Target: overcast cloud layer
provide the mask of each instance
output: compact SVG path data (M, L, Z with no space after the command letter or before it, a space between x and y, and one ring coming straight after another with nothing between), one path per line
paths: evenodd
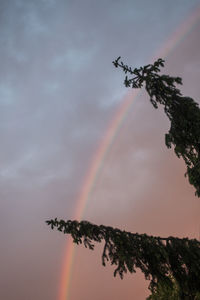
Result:
M1 1L0 3L0 136L1 140L0 163L0 214L1 224L0 263L1 267L0 284L0 298L7 300L53 300L58 299L58 293L61 277L61 268L66 247L66 239L58 233L49 231L44 221L52 217L73 218L77 202L77 198L92 158L118 106L123 100L127 92L123 85L123 75L111 65L112 60L121 55L126 61L134 66L146 64L179 25L200 5L200 1L195 0L85 1L41 1ZM199 199L194 197L194 191L183 175L185 171L183 163L171 152L164 147L164 135L169 125L161 111L155 111L148 102L148 98L143 94L137 98L109 152L86 209L84 217L94 222L107 224L133 231L144 232L151 234L187 236L199 238ZM144 282L129 276L123 282L112 278L112 270L101 267L99 252L89 253L81 248L77 250L73 271L70 293L70 300L103 299L144 299ZM200 56L200 28L199 23L195 27L167 59L165 72L183 77L184 86L181 91L199 101Z

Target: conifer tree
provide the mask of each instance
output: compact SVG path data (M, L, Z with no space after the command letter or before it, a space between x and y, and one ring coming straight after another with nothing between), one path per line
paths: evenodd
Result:
M171 237L166 238L122 231L115 228L102 225L99 226L86 221L79 222L69 220L67 221L54 219L46 221L52 229L56 228L65 234L71 234L74 243L78 244L82 244L92 250L94 249L94 242L99 242L104 241L104 247L102 255L102 263L105 267L107 261L116 266L114 276L118 275L122 278L126 272L135 273L138 267L143 273L146 279L150 281L149 288L152 294L146 299L151 300L165 299L190 300L200 300L200 242L194 239ZM181 77L172 77L168 75L160 75L160 68L164 66L164 60L159 59L152 64L147 65L143 67L133 69L120 61L121 57L118 57L113 63L116 68L120 68L126 73L124 83L126 87L141 88L144 86L150 98L152 104L156 108L160 105L164 105L164 111L170 121L170 127L169 131L165 136L165 143L168 148L173 148L175 153L178 157L183 159L186 165L186 175L195 189L195 195L200 197L200 110L198 105L192 98L183 96L177 86L182 83Z

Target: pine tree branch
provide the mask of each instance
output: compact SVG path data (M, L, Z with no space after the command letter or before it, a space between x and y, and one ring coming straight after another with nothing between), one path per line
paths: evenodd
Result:
M105 267L107 261L110 261L111 265L115 265L114 276L119 275L122 279L125 272L135 273L138 267L144 274L145 278L150 280L149 288L153 293L156 289L157 285L161 282L170 287L174 286L172 278L174 278L180 288L182 295L195 295L200 291L200 242L195 239L191 240L187 238L182 239L173 237L157 237L144 234L133 233L102 225L99 226L85 221L78 222L70 220L66 221L57 219L45 221L52 229L56 228L65 234L71 234L74 243L78 244L82 244L92 250L94 249L94 242L100 242L104 241L104 247L102 255L102 263Z
M171 125L169 132L165 136L165 143L168 148L174 147L174 151L177 156L183 158L187 167L186 176L188 176L190 184L192 184L195 188L195 195L200 196L200 110L198 104L191 97L184 97L176 86L178 84L182 84L182 79L179 77L172 77L168 75L159 75L161 67L164 67L164 59L159 59L152 64L147 65L143 67L133 69L124 64L120 59L122 57L118 57L113 63L115 67L121 68L125 74L130 74L130 76L134 75L134 77L125 76L124 83L126 87L140 88L144 85L147 92L150 97L150 101L156 109L160 103L164 106L164 110L170 121Z

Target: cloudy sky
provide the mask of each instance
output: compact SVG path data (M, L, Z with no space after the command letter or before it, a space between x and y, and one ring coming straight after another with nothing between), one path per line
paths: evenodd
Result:
M46 219L55 217L73 219L77 205L79 194L92 160L119 107L126 100L128 91L123 87L123 74L112 66L112 60L121 55L129 65L138 66L151 62L152 57L164 46L175 31L200 9L200 0L101 0L73 0L0 0L0 7L0 136L1 140L0 163L0 217L1 221L0 232L1 241L0 246L0 298L7 300L59 300L62 268L66 253L66 244L70 241L65 236L49 230L45 223ZM134 101L107 154L84 211L83 218L99 224L103 223L131 231L165 236L172 235L199 238L200 228L199 218L200 210L200 202L194 195L194 190L183 176L185 169L183 162L175 157L174 153L164 146L164 135L169 128L169 124L161 109L154 111L145 93L141 93ZM105 299L128 300L132 299L143 300L148 293L143 277L139 274L135 276L128 276L122 281L112 277L113 268L101 266L100 248L93 252L78 247L75 254L67 300ZM166 58L165 72L183 77L182 92L199 102L200 54L200 12L199 18L191 30L178 43Z

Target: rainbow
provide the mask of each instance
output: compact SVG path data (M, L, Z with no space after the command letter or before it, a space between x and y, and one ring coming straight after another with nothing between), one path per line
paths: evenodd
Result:
M127 93L119 107L115 113L106 132L104 136L100 142L99 146L92 160L81 189L79 197L78 197L76 210L74 215L74 219L81 220L86 204L89 201L90 195L92 191L99 173L103 165L105 158L111 147L115 138L128 114L133 102L136 98L139 92L138 90L132 90L131 92ZM200 6L198 6L192 13L175 31L170 37L164 45L158 52L151 61L156 59L159 57L165 58L173 51L175 47L179 45L182 40L194 29L200 19ZM61 279L59 290L58 300L69 300L69 293L70 281L74 257L74 244L68 241L64 259L62 266L62 270Z
M81 219L86 203L89 198L99 173L104 162L106 156L110 149L119 129L127 115L134 100L139 92L139 90L134 90L126 96L115 114L105 135L102 139L98 148L93 158L89 169L87 174L86 174L84 183L82 184L82 188L80 192L80 196L78 198L78 204L76 208L74 219L79 220ZM63 267L61 279L61 288L59 292L58 300L65 300L69 299L69 291L70 281L74 255L74 244L68 241L66 253L66 258L65 256Z

